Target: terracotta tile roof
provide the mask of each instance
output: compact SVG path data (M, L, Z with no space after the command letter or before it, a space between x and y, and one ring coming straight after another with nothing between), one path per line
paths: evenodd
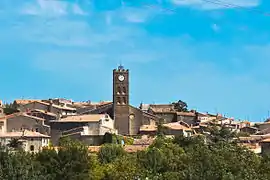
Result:
M149 104L151 105L147 105L149 106L149 110L151 110L156 113L169 113L173 112L171 113L175 112L174 107L174 105L172 104Z
M111 101L103 101L99 102L93 102L90 104L100 106L110 104L114 102Z
M182 123L184 122L172 122L174 123L170 123L164 124L162 125L170 129L177 130L190 130L192 129L188 126L184 124Z
M10 138L8 137L13 138L18 138L23 136L24 137L41 137L50 138L50 136L42 134L38 132L28 131L24 131L24 133L22 132L12 132L0 133L0 137L3 137L1 138L5 137Z
M88 146L88 150L91 152L99 152L99 151L101 147L102 146Z
M261 141L263 143L270 143L270 138L268 138Z
M193 112L177 112L177 115L180 116L194 116L195 118L196 114Z
M33 99L19 99L14 101L16 104L23 105L31 103L37 101L37 102L41 102L43 100Z
M9 115L5 116L6 119L8 119L21 116L27 117L38 120L44 121L45 119L33 116L27 114L23 112L18 112L20 113L16 113Z
M59 120L53 120L50 122L57 122L61 123L68 122L97 122L103 118L108 114L88 114L86 115L81 115L69 116L65 118L63 118ZM109 115L108 118L110 118Z
M149 112L146 112L139 108L135 107L131 105L129 105L129 107L139 111L143 113L143 117L144 116L156 119L160 119L161 117L156 115Z
M157 126L155 125L143 125L140 127L140 131L156 131L157 130Z
M81 107L96 106L100 106L110 104L113 102L111 101L102 101L100 102L75 102L74 101L73 106L77 107Z
M172 108L173 110L174 106L173 104L150 104L149 106L152 108Z
M155 113L175 113L175 110L174 110L170 108L152 108L151 106L150 110L151 110Z
M74 111L77 109L75 108L65 106L61 106L54 104L52 104L53 107L58 109L65 110L70 110ZM38 103L48 106L50 106L50 103L41 101L33 101L26 104L34 103ZM25 103L24 105L26 105Z

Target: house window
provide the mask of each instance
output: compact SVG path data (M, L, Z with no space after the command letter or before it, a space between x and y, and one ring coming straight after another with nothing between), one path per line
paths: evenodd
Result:
M30 151L34 151L34 145L31 145L30 147Z

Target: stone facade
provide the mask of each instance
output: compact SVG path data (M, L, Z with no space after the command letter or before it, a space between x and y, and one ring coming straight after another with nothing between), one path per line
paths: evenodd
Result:
M118 69L114 69L113 72L113 107L114 111L113 117L115 120L115 126L119 133L123 135L127 135L130 134L129 121L129 70L125 69L121 66L119 66Z
M6 117L6 132L19 132L23 130L26 130L39 132L42 134L50 135L50 128L49 126L44 124L44 119L39 118L27 115L24 113L19 113L17 114L11 115Z
M3 146L8 146L9 142L13 139L20 139L18 140L22 142L22 148L26 151L35 153L39 151L44 147L48 147L49 146L50 136L44 135L40 133L36 132L29 131L25 131L23 132L4 132L0 133L0 144Z
M118 69L114 69L113 72L113 117L115 120L115 127L118 131L119 134L126 135L135 135L139 133L140 129L141 126L145 124L150 124L157 121L158 120L157 116L154 115L148 112L144 112L142 109L136 108L130 105L129 102L129 70L125 69L121 66L119 66Z

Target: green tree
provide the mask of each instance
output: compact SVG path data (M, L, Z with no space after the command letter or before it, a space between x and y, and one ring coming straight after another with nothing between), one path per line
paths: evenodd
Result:
M42 169L45 173L47 179L53 179L70 180L74 179L79 180L85 180L90 178L90 161L88 149L86 146L78 141L72 140L68 138L62 138L60 141L61 147L57 152L54 150L45 150L37 154L36 158L42 165Z
M179 112L187 112L188 111L188 107L187 103L181 100L179 100L176 102L171 103L174 105L174 109Z
M61 170L60 167L60 163L61 159L58 156L57 152L53 149L44 149L44 150L38 153L37 153L36 157L36 161L40 162L41 164L41 169L46 180L53 180L60 176L58 175Z
M144 170L137 161L135 155L128 154L128 155L123 156L115 160L110 167L106 169L106 174L105 179L116 180L125 180L138 179L144 177Z
M103 144L109 143L113 143L113 135L110 133L106 132L103 137Z
M6 115L8 115L19 112L13 105L13 104L6 103L5 105L4 103L4 107L3 110Z
M22 150L23 142L18 138L14 138L12 139L11 139L7 145L8 147L13 149L14 150Z
M30 180L28 179L35 180L45 180L42 175L40 169L40 164L34 160L33 155L22 151L19 151L11 153L7 151L0 151L0 179L6 180Z
M110 163L117 159L118 158L124 156L126 154L122 146L121 145L113 144L106 144L102 145L99 152L98 151L98 155L100 162L104 164L105 163Z

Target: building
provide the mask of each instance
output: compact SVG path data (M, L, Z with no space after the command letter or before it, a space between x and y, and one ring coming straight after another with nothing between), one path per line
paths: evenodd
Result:
M14 113L16 114L9 115L2 118L2 121L4 125L5 130L3 131L8 132L20 132L25 130L38 132L42 134L49 135L50 133L50 126L49 126L44 123L44 119L38 117L27 115L29 114L23 113Z
M52 99L46 100L43 102L52 103L59 106L64 107L73 107L73 101L71 100L60 98L54 98L56 99Z
M174 104L141 104L140 107L141 110L155 115L163 119L163 123L169 123L173 122L182 121L190 125L194 125L197 124L198 120L197 112L193 110L189 112L179 112L174 108Z
M183 135L185 137L189 137L196 133L195 132L188 124L182 121L177 121L179 122L174 122L165 124L163 125L165 128L165 132L163 132L167 135L175 135L175 136L179 135Z
M263 140L262 140L260 144L261 144L261 152L264 156L265 155L270 153L270 138L268 138Z
M50 127L44 124L44 119L38 118L39 117L30 116L25 113L18 113L6 116L0 118L0 141L1 145L6 146L13 139L17 139L22 142L23 146L21 147L26 151L36 152L38 151L43 147L45 147L49 145L49 141L50 137L49 135L50 131Z
M141 126L139 131L141 132L138 132L142 135L152 135L152 136L156 135L157 131L157 125L153 124L149 124L151 125L143 125Z
M25 130L27 131L15 132L0 132L0 142L1 146L8 146L8 145L12 140L13 139L18 139L21 143L22 141L22 149L28 152L33 152L35 153L41 150L42 148L47 147L49 146L50 136L42 134L38 132L36 132Z
M29 103L25 104L21 104L18 108L19 111L24 112L28 112L31 110L43 110L41 111L52 113L60 117L65 116L72 115L76 115L76 108L70 107L64 104L63 106L62 104L60 105L54 104L52 100L50 102L38 101L33 101Z
M22 106L33 102L37 101L41 102L43 100L38 99L34 100L35 99L17 99L15 100L14 100L13 104L13 108L18 109Z
M53 145L58 145L61 137L70 137L84 142L89 145L99 145L102 143L104 134L107 132L115 134L117 134L117 130L114 127L114 120L107 114L89 114L87 115L82 115L70 116L56 120L52 120L50 123L51 127L51 131L52 141Z
M46 111L38 109L32 109L34 110L30 110L26 112L26 114L32 116L40 118L45 120L45 124L48 125L49 125L51 120L57 120L59 117L60 116L53 113Z
M258 128L254 127L242 127L244 128L240 128L240 132L242 132L250 134L254 134L258 133Z
M87 102L74 102L73 104L73 108L74 106L77 110L78 115L79 114L83 114L87 113L86 114L91 111L95 111L96 109L100 109L100 107L103 107L109 105L109 107L112 103L112 101L108 101L94 102L89 101ZM111 112L110 114L112 114Z
M137 108L129 104L129 95L130 97L129 91L130 87L129 86L129 70L124 68L123 66L119 66L118 68L113 70L113 102L105 103L87 111L86 111L81 114L107 114L111 116L111 118L115 120L115 127L118 131L119 134L124 135L137 135L140 131L140 127L143 125L149 125L157 122L161 118L151 113L146 112L139 108Z
M177 136L178 135L182 135L185 137L189 137L195 134L196 134L195 130L191 128L188 124L182 121L177 121L179 122L175 122L167 123L163 124L164 130L163 128L163 133L166 135L173 135ZM156 135L157 131L157 126L153 124L149 125L142 125L140 129L140 134L145 135Z
M205 123L216 120L218 115L214 115L207 113L198 113L198 122L203 123Z

